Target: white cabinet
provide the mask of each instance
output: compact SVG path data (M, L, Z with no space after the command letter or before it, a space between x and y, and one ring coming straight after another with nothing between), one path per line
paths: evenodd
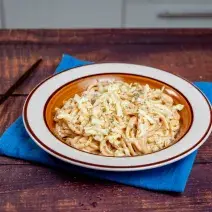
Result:
M121 23L121 18L122 0L4 0L5 20L5 24L7 28L113 28L120 27Z
M3 24L4 14L3 7L2 0L0 0L0 28L4 27L2 26Z
M202 0L203 1L197 0L177 1L169 0L171 1L163 0L148 0L150 1L142 0L144 1L136 0L126 0L124 20L124 25L126 28L130 28L134 27L139 28L145 27L160 28L175 28L179 27L183 28L196 27L203 28L208 27L212 27L212 1Z
M192 27L199 28L212 27L212 0L0 0L0 27L9 28L123 28L194 28Z
M139 2L146 3L152 3L161 4L165 3L178 4L184 3L187 4L206 4L210 3L208 4L212 3L212 1L210 0L139 0ZM126 1L130 1L130 0L126 0ZM133 0L131 0L131 1L135 1Z

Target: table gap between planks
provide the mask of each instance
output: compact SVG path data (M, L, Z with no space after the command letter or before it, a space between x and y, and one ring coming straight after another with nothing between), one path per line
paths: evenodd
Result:
M97 62L120 62L140 64L154 67L178 74L192 81L212 81L212 29L137 29L59 30L0 30L0 96L4 93L12 84L37 58L42 57L43 61L39 67L23 85L0 107L0 135L20 115L25 98L35 85L53 73L64 53L70 54L80 59ZM0 211L22 211L99 211L147 211L212 211L212 135L207 142L200 148L185 191L181 194L176 194L156 192L135 188L106 181L94 179L74 173L69 174L59 170L55 170L25 161L0 156Z

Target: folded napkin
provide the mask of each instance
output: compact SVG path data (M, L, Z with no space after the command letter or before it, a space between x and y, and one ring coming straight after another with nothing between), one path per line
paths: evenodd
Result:
M25 130L21 116L4 132L0 139L0 154L3 155L15 158L18 158L42 164L48 165L48 166L65 170L71 173L76 172L85 174L94 177L113 181L124 184L138 187L147 189L164 191L183 192L191 170L194 161L197 153L197 151L193 152L193 153L177 162L162 167L149 170L142 171L126 172L116 172L100 171L83 168L63 162L56 158L50 155L44 151L33 142ZM67 69L75 67L84 65L90 63L86 61L82 61L68 55L64 55L61 61L56 70L57 73ZM205 93L208 98L212 101L212 83L206 82L196 82L195 84Z

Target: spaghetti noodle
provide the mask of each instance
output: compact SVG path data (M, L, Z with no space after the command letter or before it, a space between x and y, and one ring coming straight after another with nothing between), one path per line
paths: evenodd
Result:
M121 81L105 82L98 81L90 86L80 96L77 94L72 98L68 99L61 108L55 108L56 112L54 117L55 125L55 133L59 139L70 146L83 151L95 154L110 156L133 156L146 154L158 151L165 148L173 143L180 128L180 112L184 106L180 104L175 104L171 96L167 95L164 91L164 87L161 89L152 89L148 84L142 85L135 83L129 84Z

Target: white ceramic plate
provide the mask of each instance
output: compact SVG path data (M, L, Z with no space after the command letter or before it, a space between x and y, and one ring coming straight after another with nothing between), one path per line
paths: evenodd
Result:
M25 128L33 140L45 151L58 158L69 163L93 169L115 171L128 171L141 170L159 167L172 163L183 158L191 153L201 146L207 139L211 131L211 124L212 120L211 113L211 107L208 100L206 98L196 87L187 81L179 77L164 71L153 68L138 65L115 63L105 63L103 64L94 64L75 68L55 75L47 79L41 83L31 92L26 101L23 110L23 117ZM70 147L61 142L47 129L43 115L45 104L52 93L65 84L69 82L83 77L101 73L123 73L141 75L146 77L150 77L168 84L176 89L184 95L190 103L193 111L193 122L187 134L178 142L166 149L150 154L142 156L130 157L107 157L86 153Z

